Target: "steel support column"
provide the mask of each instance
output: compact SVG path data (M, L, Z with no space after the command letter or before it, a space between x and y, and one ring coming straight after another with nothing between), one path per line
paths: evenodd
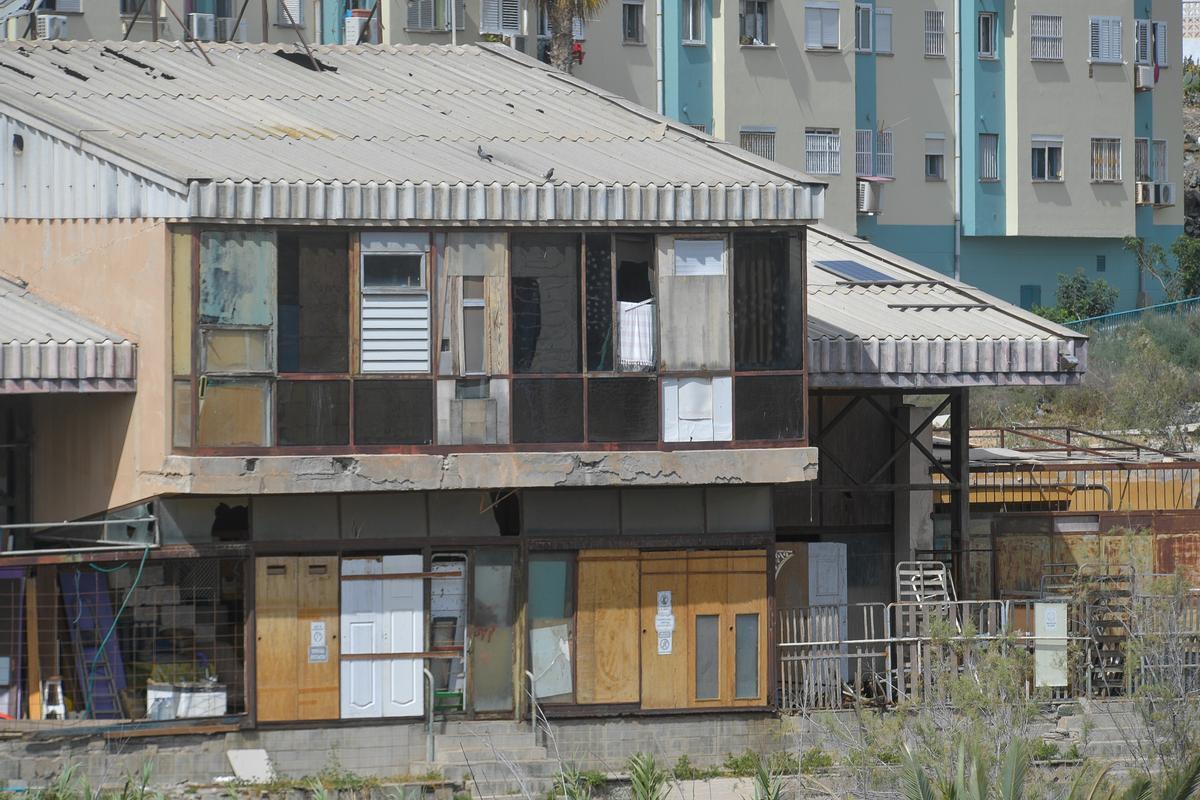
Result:
M956 589L960 600L968 595L967 577L969 573L970 536L969 531L970 507L969 458L970 443L969 404L969 390L963 387L952 391L950 408L951 436L951 471L954 483L951 490L951 537L950 550L960 556L954 560Z

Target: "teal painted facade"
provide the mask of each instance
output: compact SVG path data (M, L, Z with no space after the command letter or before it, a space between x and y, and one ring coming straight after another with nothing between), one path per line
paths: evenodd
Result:
M1005 231L1005 144L1003 140L1005 125L1004 55L1000 35L996 33L994 45L995 58L979 58L979 13L988 11L996 16L995 31L1003 31L1005 27L1005 3L1000 0L960 0L960 17L963 21L961 36L962 98L961 152L962 188L962 220L964 236L1003 236ZM998 181L980 181L981 160L979 142L980 134L997 134L1000 138L997 155L998 163Z
M703 44L684 44L682 2L663 2L664 56L663 60L665 81L664 94L664 111L666 115L689 125L703 125L710 133L713 129L713 100L712 55L713 39L712 16L712 0L705 0L705 40Z
M342 2L333 2L326 0L320 4L321 22L321 44L343 44L344 30L344 17L346 4Z
M949 275L954 275L954 225L884 225L886 215L876 216L860 215L858 219L858 234L878 246L921 264Z

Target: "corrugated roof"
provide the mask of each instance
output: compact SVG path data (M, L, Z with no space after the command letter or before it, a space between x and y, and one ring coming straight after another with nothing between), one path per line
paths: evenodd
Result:
M38 297L20 285L0 278L0 394L51 391L133 391L136 372L136 348L133 343Z
M1017 384L1077 383L1086 369L1086 337L937 272L870 244L866 240L819 225L808 228L808 313L810 385L819 386L942 387ZM852 281L842 276L848 272L842 263L823 268L821 262L855 262L865 268L861 273L880 272L887 280Z
M679 124L501 46L319 46L312 51L328 71L312 71L300 47L292 44L205 44L212 66L193 47L176 42L0 42L0 101L22 122L47 123L86 147L99 147L187 188L189 215L203 218L442 220L697 222L806 221L821 216L824 185L810 177Z

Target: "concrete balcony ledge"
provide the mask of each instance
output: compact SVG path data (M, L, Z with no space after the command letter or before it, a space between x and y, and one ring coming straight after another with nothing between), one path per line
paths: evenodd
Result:
M815 480L817 473L817 449L813 447L667 451L510 452L431 454L219 456L168 456L156 477L162 493L219 494L264 494L521 488L722 485L791 483Z

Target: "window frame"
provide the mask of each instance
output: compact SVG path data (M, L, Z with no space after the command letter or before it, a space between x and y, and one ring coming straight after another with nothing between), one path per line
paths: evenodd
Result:
M842 175L841 156L842 147L840 129L813 127L805 129L805 171L813 175ZM827 144L831 143L835 146L820 149L811 149L810 144L821 140ZM812 165L823 156L828 159L828 164L814 168Z
M1168 68L1170 64L1168 25L1167 21L1157 20L1152 20L1153 58L1155 65L1162 69Z
M1065 152L1064 137L1060 135L1036 134L1031 137L1031 165L1030 178L1032 183L1063 183L1065 179ZM1059 151L1058 157L1059 173L1058 177L1051 177L1050 164L1050 152L1053 148ZM1038 178L1034 172L1035 154L1039 150L1043 151L1042 157L1043 165L1043 177Z
M976 50L978 60L998 60L997 30L998 16L995 12L978 12L976 30L977 37ZM986 47L984 42L985 24L988 29Z
M874 21L873 6L863 3L856 3L854 8L855 18L855 30L854 51L861 53L874 53ZM865 44L863 42L865 30ZM865 15L865 27L863 25Z
M1094 184L1119 184L1123 182L1123 142L1120 137L1100 136L1092 136L1090 140L1090 158L1091 162L1090 177L1090 182ZM1114 174L1104 175L1105 169L1097 170L1097 166L1102 166L1097 158L1097 147L1113 146L1114 144L1117 157L1115 163L1116 169Z
M1118 16L1091 15L1089 19L1089 63L1100 64L1122 64L1124 60L1123 37L1123 18ZM1111 45L1115 42L1117 49L1114 55L1111 49ZM1095 39L1096 49L1091 47ZM1116 29L1115 33L1111 30L1114 25ZM1106 26L1109 30L1106 37Z
M774 161L776 157L777 129L772 126L759 126L747 125L739 128L739 147L761 158ZM753 147L747 146L747 137L762 137L761 140L751 139L752 144L756 141L769 142L770 155L764 154Z
M924 165L924 174L926 182L945 182L945 156L946 138L944 133L927 133L924 137L925 142ZM929 171L930 163L936 163L938 167L936 173ZM932 146L937 143L936 151ZM937 159L931 162L929 159Z
M1151 155L1151 140L1147 137L1134 137L1134 182L1153 182Z
M645 45L645 0L622 0L622 44ZM637 24L637 39L627 37L629 30L627 26L628 13L631 9L635 9Z
M979 153L978 168L978 182L983 183L996 183L1000 181L1001 170L1000 163L1000 134L992 132L980 132L978 136L978 149ZM987 149L984 142L990 143L993 147L992 153L993 157L990 165L987 159ZM994 173L986 169L989 165L994 167Z
M892 8L886 8L874 7L874 52L879 55L894 55L894 21ZM880 24L882 18L887 20L886 50L882 45L883 36L880 35Z
M743 47L771 47L770 6L771 0L740 0L739 11L739 44ZM751 36L746 33L746 9L749 4L755 7L754 12L756 35Z
M946 58L946 36L945 11L936 9L926 9L923 14L924 26L924 58Z
M804 47L806 52L840 52L842 48L841 39L840 6L836 3L826 2L805 2L805 19ZM826 15L832 15L834 22L832 28L836 35L836 42L828 42L825 38L824 33L826 29ZM818 23L817 28L816 45L811 34L810 25L814 13Z
M432 284L430 272L433 267L431 255L432 240L427 241L424 250L419 250L405 243L383 249L368 249L363 246L363 239L376 232L362 231L359 235L359 251L357 277L357 330L353 332L358 336L356 363L353 364L352 377L388 375L429 375L434 371L435 361L433 350L434 334L434 316ZM380 296L399 297L424 296L427 312L426 362L424 370L369 370L365 368L365 357L363 329L365 317L364 311L368 296ZM373 255L419 256L421 263L420 271L421 285L416 287L369 288L366 279L366 260ZM387 232L403 236L405 232Z
M1140 66L1152 66L1155 61L1154 29L1152 20L1147 19L1134 19L1134 64Z
M682 30L681 43L686 46L706 46L706 22L705 18L706 5L705 0L683 0L683 12L681 16ZM695 35L697 31L697 23L699 24L698 39Z
M856 177L875 177L875 133L873 129L855 129L855 171Z
M1062 15L1033 13L1030 16L1030 61L1035 62L1064 62L1064 40L1063 19ZM1038 25L1040 21L1042 27L1045 32L1038 33Z

